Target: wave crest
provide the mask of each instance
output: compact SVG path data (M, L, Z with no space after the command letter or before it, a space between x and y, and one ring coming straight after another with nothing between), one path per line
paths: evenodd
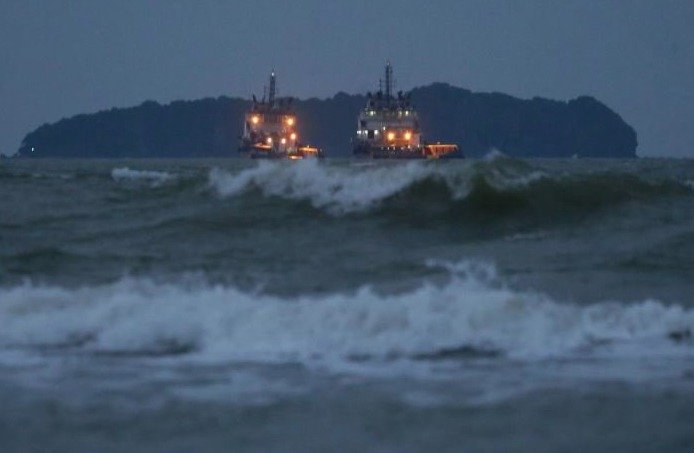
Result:
M499 284L492 269L463 263L449 269L453 274L449 283L442 285L425 284L405 294L383 295L366 286L351 294L335 294L287 299L269 295L250 294L231 287L200 284L164 284L145 279L125 279L114 284L74 289L26 285L0 289L0 347L71 347L97 353L174 354L193 352L213 360L275 361L282 360L342 362L357 357L381 359L391 357L425 358L451 355L449 351L487 351L518 359L531 359L560 356L593 349L605 344L639 344L638 354L645 355L655 350L657 354L693 354L692 344L676 344L672 339L686 338L694 329L694 312L675 305L667 306L653 300L632 304L603 303L585 306L558 303L540 294L514 291Z
M256 189L268 196L276 196L296 200L307 200L316 208L325 209L334 214L341 214L366 210L418 181L431 176L431 172L426 168L415 163L394 167L389 166L373 168L354 168L350 169L325 166L312 159L308 159L291 165L274 162L262 162L255 168L247 169L236 175L214 168L210 174L210 183L221 196L236 196L249 189Z
M144 170L134 170L127 167L121 167L119 168L114 168L111 172L111 177L116 181L142 181L150 183L155 187L175 178L173 174L164 171Z
M218 168L212 169L207 180L209 184L221 197L237 197L254 190L264 195L295 201L309 202L314 208L336 215L370 212L376 209L403 210L417 216L434 206L438 212L477 213L511 214L521 211L543 215L593 211L600 208L630 201L676 195L691 194L692 189L682 182L672 180L650 181L628 173L612 173L550 174L525 162L510 158L497 156L493 158L456 165L437 162L380 163L360 166L336 166L309 160L288 164L284 162L262 162L257 166L234 174Z
M283 162L260 162L258 166L233 174L218 168L212 169L209 176L209 184L222 197L238 196L249 190L258 190L267 196L275 196L298 201L309 201L313 207L325 210L335 215L367 211L394 197L420 185L433 184L440 190L439 195L447 199L464 199L474 187L474 179L480 170L477 166L451 168L437 163L415 161L404 163L392 163L349 167L325 165L315 160L311 159L287 165ZM519 171L518 165L524 170L526 165L516 161L515 166L480 162L487 171L485 177L496 186L506 188L522 186L542 176L538 171L527 172Z

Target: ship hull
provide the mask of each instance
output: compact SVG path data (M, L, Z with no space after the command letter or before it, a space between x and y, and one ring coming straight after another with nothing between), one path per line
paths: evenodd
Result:
M316 158L320 159L323 158L323 155L310 155L303 153L279 153L255 152L251 152L249 156L252 159L287 159L292 160Z
M253 146L239 146L239 152L252 159L285 159L294 160L308 158L323 158L324 156L321 150L309 152L302 150L303 147L287 151L274 149L260 148Z
M386 147L358 145L353 148L354 157L376 159L433 159L446 158L463 157L457 154L457 146L453 145L444 152L441 152L437 149L426 145L410 147ZM442 145L435 145L439 147Z
M383 148L370 148L363 150L354 150L354 157L377 159L425 159L427 158L422 149L410 150L399 149L395 150Z

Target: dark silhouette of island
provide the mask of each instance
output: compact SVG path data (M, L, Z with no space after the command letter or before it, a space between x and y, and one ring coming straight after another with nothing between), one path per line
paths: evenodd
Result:
M592 97L585 96L566 102L537 98L525 100L499 93L477 93L440 83L411 90L412 101L419 113L425 140L457 143L465 156L479 156L496 149L510 156L529 157L606 157L625 158L636 157L637 138L634 129L623 121L619 115ZM220 97L189 101L176 101L164 106L150 100L136 107L112 109L91 114L82 114L39 127L25 136L17 156L53 158L73 157L96 158L211 157L236 157L244 113L250 106L250 101L236 98ZM329 99L295 100L293 104L298 117L303 141L323 148L328 157L345 157L351 155L350 141L355 132L358 111L366 106L366 96L350 95L341 92Z

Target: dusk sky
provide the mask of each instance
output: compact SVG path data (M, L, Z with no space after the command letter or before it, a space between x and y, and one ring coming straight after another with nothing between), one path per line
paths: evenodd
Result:
M387 58L393 62L398 90L440 81L477 91L498 91L525 98L536 96L565 100L584 94L593 95L619 113L638 133L640 156L694 156L694 0L653 0L589 1L585 0L435 1L408 0L392 1L114 1L0 0L0 152L13 155L24 135L41 124L80 113L139 104L149 99L161 102L223 95L247 98L252 92L261 93L269 69L277 69L280 94L301 97L329 97L339 91L362 93L374 88Z

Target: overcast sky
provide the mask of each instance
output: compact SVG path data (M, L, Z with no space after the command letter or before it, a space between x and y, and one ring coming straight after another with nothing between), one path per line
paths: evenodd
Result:
M525 98L536 96L567 100L586 93L595 96L617 112L638 131L640 156L694 156L694 0L547 0L470 1L458 0L341 1L337 0L248 1L116 1L0 0L0 153L13 154L25 134L41 124L76 114L114 107L135 105L149 99L161 102L223 95L244 97L261 92L268 71L274 67L278 73L280 94L302 97L328 97L339 91L362 93L375 87L386 58L392 61L399 90L440 81L478 91L499 91Z

